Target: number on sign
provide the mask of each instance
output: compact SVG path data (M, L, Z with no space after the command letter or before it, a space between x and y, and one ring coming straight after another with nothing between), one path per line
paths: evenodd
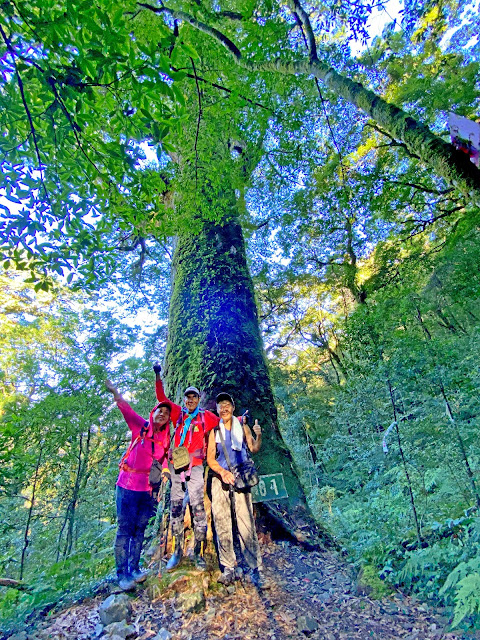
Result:
M263 479L260 479L258 486L258 488L259 492L262 497L265 497L267 493L267 488L265 483Z
M275 478L273 478L270 483L270 489L274 491L277 496L279 493L277 487L276 481Z

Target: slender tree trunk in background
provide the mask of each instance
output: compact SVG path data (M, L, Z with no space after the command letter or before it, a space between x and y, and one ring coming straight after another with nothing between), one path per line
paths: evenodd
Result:
M91 433L88 429L84 448L84 433L80 437L78 458L79 462L71 499L67 511L67 532L66 541L63 553L64 557L68 556L72 551L74 540L74 530L77 506L80 495L80 490L86 474L90 450L90 445Z
M390 401L392 406L393 415L396 425L396 429L397 441L402 461L402 463L408 486L410 502L416 531L418 544L421 546L422 542L422 538L421 531L416 508L412 485L404 453L400 434L396 404L393 391L390 380L387 374L387 384L389 392Z
M67 507L63 523L58 536L57 542L56 561L58 562L60 558L60 553L65 559L71 552L73 547L74 535L73 537L75 523L76 511L81 488L87 472L88 462L90 450L90 444L91 434L89 429L86 436L86 442L84 450L84 442L85 434L81 433L79 438L78 451L78 460L72 492ZM62 553L61 551L61 546L63 535L67 528L65 543Z
M439 375L439 380L437 384L444 402L447 416L452 426L461 456L469 482L470 486L477 507L480 511L480 495L476 485L475 478L470 466L464 442L449 402L444 385ZM426 327L421 314L420 309L416 306L417 316L427 341L432 344L433 342L432 336ZM438 368L435 353L435 349L430 349L429 352L436 369Z
M397 405L387 366L383 349L380 344L379 337L375 328L372 327L371 337L379 354L379 358L384 362L385 368L385 380L388 391L389 398L392 409L393 418L395 422L397 442L407 483L412 514L416 530L417 542L421 547L422 539L421 530L418 517L412 485L403 448L398 419Z
M30 506L28 512L27 520L24 533L24 542L21 555L20 570L20 581L22 581L24 573L26 556L27 549L30 541L29 539L30 525L33 513L35 502L35 496L38 484L40 464L43 452L43 446L41 446L36 465L32 489L32 495L30 501Z
M440 388L445 405L447 415L452 425L460 452L465 468L473 495L474 496L477 508L480 510L480 496L475 481L474 475L471 469L465 447L464 442L455 419L442 382L440 384Z
M215 397L221 391L230 392L235 401L235 415L240 415L248 409L251 424L257 418L262 428L263 445L255 460L260 474L283 472L289 498L277 503L269 503L267 508L274 514L282 514L285 525L294 531L307 522L312 522L290 453L282 440L277 423L277 414L260 332L252 280L248 269L242 230L235 218L236 201L233 190L226 195L221 193L216 203L223 202L226 222L222 225L206 222L199 236L179 237L173 261L173 284L169 314L169 329L165 360L164 375L167 394L180 403L185 388L189 385L197 385L202 393L202 406L215 411Z

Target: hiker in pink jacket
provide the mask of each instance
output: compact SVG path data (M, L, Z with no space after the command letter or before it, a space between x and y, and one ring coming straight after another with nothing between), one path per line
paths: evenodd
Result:
M105 384L108 391L112 393L115 401L132 433L131 442L119 465L120 471L116 485L116 501L118 528L115 543L115 560L119 587L123 590L129 590L147 577L148 572L141 570L139 564L145 530L149 520L153 516L156 502L149 477L154 460L159 462L154 464L161 467L161 482L167 482L170 476L168 465L168 453L170 445L170 434L169 425L172 407L171 402L165 401L158 403L151 412L148 422L135 412L111 382L107 380Z

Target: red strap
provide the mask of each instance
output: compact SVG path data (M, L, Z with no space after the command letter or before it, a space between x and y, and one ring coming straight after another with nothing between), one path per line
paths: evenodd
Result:
M119 467L122 468L122 465L124 465L126 461L134 447L140 439L140 436L137 436L133 442L131 442L125 453L119 463Z
M149 474L150 470L146 470L136 469L130 467L125 463L124 463L120 465L120 470L123 471L127 472L138 473Z

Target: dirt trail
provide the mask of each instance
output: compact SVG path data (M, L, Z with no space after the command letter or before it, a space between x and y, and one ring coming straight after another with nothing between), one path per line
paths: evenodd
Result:
M131 640L151 640L163 628L169 631L173 640L211 640L218 637L227 640L285 640L293 638L332 640L365 640L370 638L415 640L444 638L460 640L463 635L445 631L446 620L426 606L400 594L379 600L371 600L368 596L359 594L349 566L334 551L308 552L287 542L276 543L268 542L262 544L264 572L272 588L259 593L252 585L236 582L235 588L216 587L217 572L201 574L189 568L188 560L184 564L185 570L177 576L170 574L172 582L168 588L139 588L132 599L133 611L131 623L136 631ZM98 636L101 629L99 625L98 607L105 595L66 610L49 623L43 623L30 638L90 640ZM198 613L189 613L181 608L186 598L203 590L205 598Z

